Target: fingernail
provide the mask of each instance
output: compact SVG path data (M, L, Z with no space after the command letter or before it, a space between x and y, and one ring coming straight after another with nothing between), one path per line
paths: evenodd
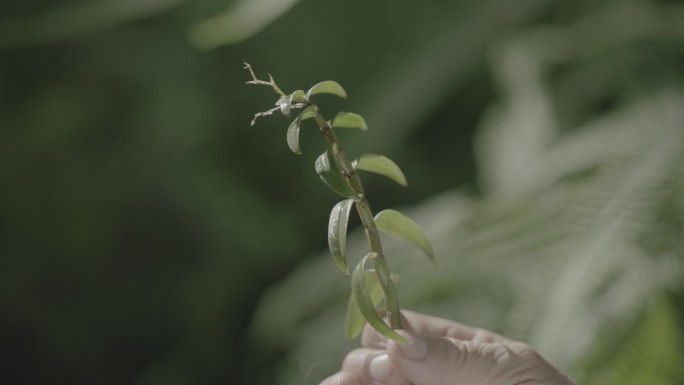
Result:
M408 344L403 344L399 343L398 345L403 354L407 357L414 360L420 360L424 359L427 355L428 349L427 342L419 337L407 333L401 330L397 330L396 332L401 335L408 339L411 342Z
M376 356L372 358L369 364L369 374L371 378L375 381L383 383L389 378L391 370L391 364L388 355L385 353Z

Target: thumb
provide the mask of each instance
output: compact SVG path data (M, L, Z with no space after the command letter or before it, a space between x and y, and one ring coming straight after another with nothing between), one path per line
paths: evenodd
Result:
M399 374L416 385L492 384L499 385L529 381L530 384L569 384L570 382L562 381L563 376L528 346L522 343L483 343L464 341L446 337L429 337L402 331L397 331L410 340L411 344L401 344L391 340L387 341L387 351L394 368Z

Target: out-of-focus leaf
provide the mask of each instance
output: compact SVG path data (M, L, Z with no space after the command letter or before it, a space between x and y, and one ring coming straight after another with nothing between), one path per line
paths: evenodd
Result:
M623 333L617 342L613 344L602 346L594 361L596 367L584 383L588 385L602 385L679 384L684 371L681 363L684 359L684 352L681 346L681 333L676 310L669 300L663 297L658 299L650 299L654 302L644 310L642 315L636 316L629 333Z
M347 199L336 204L332 209L329 220L328 233L328 243L333 259L340 270L346 274L349 274L346 255L346 244L348 221L351 208L354 202L354 199Z
M301 122L301 115L292 121L287 131L287 142L289 147L293 153L300 155L302 154L300 146L299 137Z
M340 112L330 121L330 126L334 128L356 128L365 131L369 130L364 118L362 116L355 113L347 112Z
M351 340L357 337L362 331L366 320L361 313L354 296L353 293L349 297L345 322L345 334L347 339ZM383 298L382 293L382 288L376 273L374 269L370 269L365 272L366 282L369 289L370 297L374 306L377 307L381 303ZM390 276L395 284L398 280L398 277L395 273Z
M232 7L226 12L204 20L190 31L190 38L194 45L203 49L211 49L223 45L238 43L247 39L259 32L287 11L299 1L297 0L244 0L236 7Z
M345 335L348 340L351 340L355 338L362 332L364 324L366 323L366 319L363 316L356 302L353 292L349 297L347 307L345 322ZM373 291L371 288L371 297L373 300Z
M315 162L315 170L326 185L339 194L347 198L352 198L358 195L351 186L343 175L341 171L337 166L333 157L327 149L326 152L320 155Z
M375 218L377 228L381 231L388 234L413 244L420 248L428 257L435 264L435 257L432 245L420 227L414 221L397 211L388 209L377 214Z
M555 2L546 0L526 0L513 3L499 0L469 1L472 6L465 12L453 15L448 23L442 23L434 33L435 38L409 45L397 56L402 58L390 68L384 68L373 77L358 94L357 102L364 106L366 117L374 126L362 151L372 148L385 153L406 143L413 129L430 117L434 107L448 98L451 91L467 82L483 63L482 59L490 48L492 32L528 23L540 14L552 8Z
M364 257L356 266L352 274L352 292L358 308L360 312L369 324L382 335L390 339L403 343L410 343L407 339L393 331L382 319L377 312L371 297L370 288L366 279L366 274L365 265L368 260L377 256L377 253L371 252Z
M365 154L358 158L354 163L354 168L358 170L362 170L379 174L388 177L397 183L402 186L407 186L407 181L404 174L397 164L388 158L382 155L374 154Z
M342 98L347 98L347 93L340 84L331 80L323 81L317 84L310 88L306 94L306 97L309 98L314 95L323 93L335 95Z

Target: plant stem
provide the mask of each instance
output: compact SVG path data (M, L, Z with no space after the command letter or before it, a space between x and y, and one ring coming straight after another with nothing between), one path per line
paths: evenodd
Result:
M372 210L366 198L363 186L360 179L347 155L340 146L333 130L321 114L317 111L314 119L331 148L335 162L351 187L357 194L354 198L358 213L364 228L370 251L375 253L373 260L374 267L383 291L387 309L386 313L391 329L402 329L399 303L396 288L391 278L391 273L383 253L381 241ZM269 73L269 81L258 80L251 66L245 62L243 67L248 70L253 79L247 84L257 84L270 86L282 98L286 97L283 91L279 88ZM257 113L252 123L260 116L269 115L280 108L276 107L268 111ZM318 107L308 100L295 106L298 108L305 108L312 105L318 111Z
M375 252L376 256L373 260L374 267L383 291L387 309L386 315L393 330L402 328L399 303L395 285L392 281L389 267L384 257L382 246L378 230L376 226L373 213L365 195L362 183L360 178L354 169L350 160L339 144L333 130L321 114L317 113L314 119L330 146L337 166L345 177L350 185L358 195L354 198L356 208L362 223L369 246L371 252Z

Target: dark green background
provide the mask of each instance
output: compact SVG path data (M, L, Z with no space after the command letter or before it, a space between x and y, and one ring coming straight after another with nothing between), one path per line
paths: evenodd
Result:
M187 1L138 17L98 26L99 15L93 14L93 27L65 37L41 32L41 26L60 16L59 9L82 6L86 1L10 1L0 4L0 348L4 357L0 377L4 384L240 384L255 361L272 359L278 352L265 352L249 345L245 332L260 295L302 260L324 249L328 209L338 199L319 182L312 165L325 144L311 125L302 134L303 157L288 152L284 137L289 121L281 116L263 118L250 128L252 114L271 108L276 98L269 88L243 85L249 78L241 63L248 60L263 79L270 71L286 93L331 78L345 86L350 100L322 99L326 111L351 110L367 117L369 133L343 132L342 139L352 156L367 151L385 154L401 165L410 182L407 190L379 178L368 177L366 189L376 209L416 204L433 195L458 186L477 193L472 147L473 132L483 111L498 96L487 63L492 41L511 29L534 25L563 25L620 1L535 0L509 1L427 1L423 2L303 0L259 33L240 43L207 51L194 47L187 31L200 20L223 11L230 3L211 0ZM651 73L645 60L638 76L619 83L643 88L675 78L666 72ZM656 51L681 64L681 51L655 46ZM611 97L595 102L597 111L610 106ZM576 123L578 112L569 112L566 127Z

